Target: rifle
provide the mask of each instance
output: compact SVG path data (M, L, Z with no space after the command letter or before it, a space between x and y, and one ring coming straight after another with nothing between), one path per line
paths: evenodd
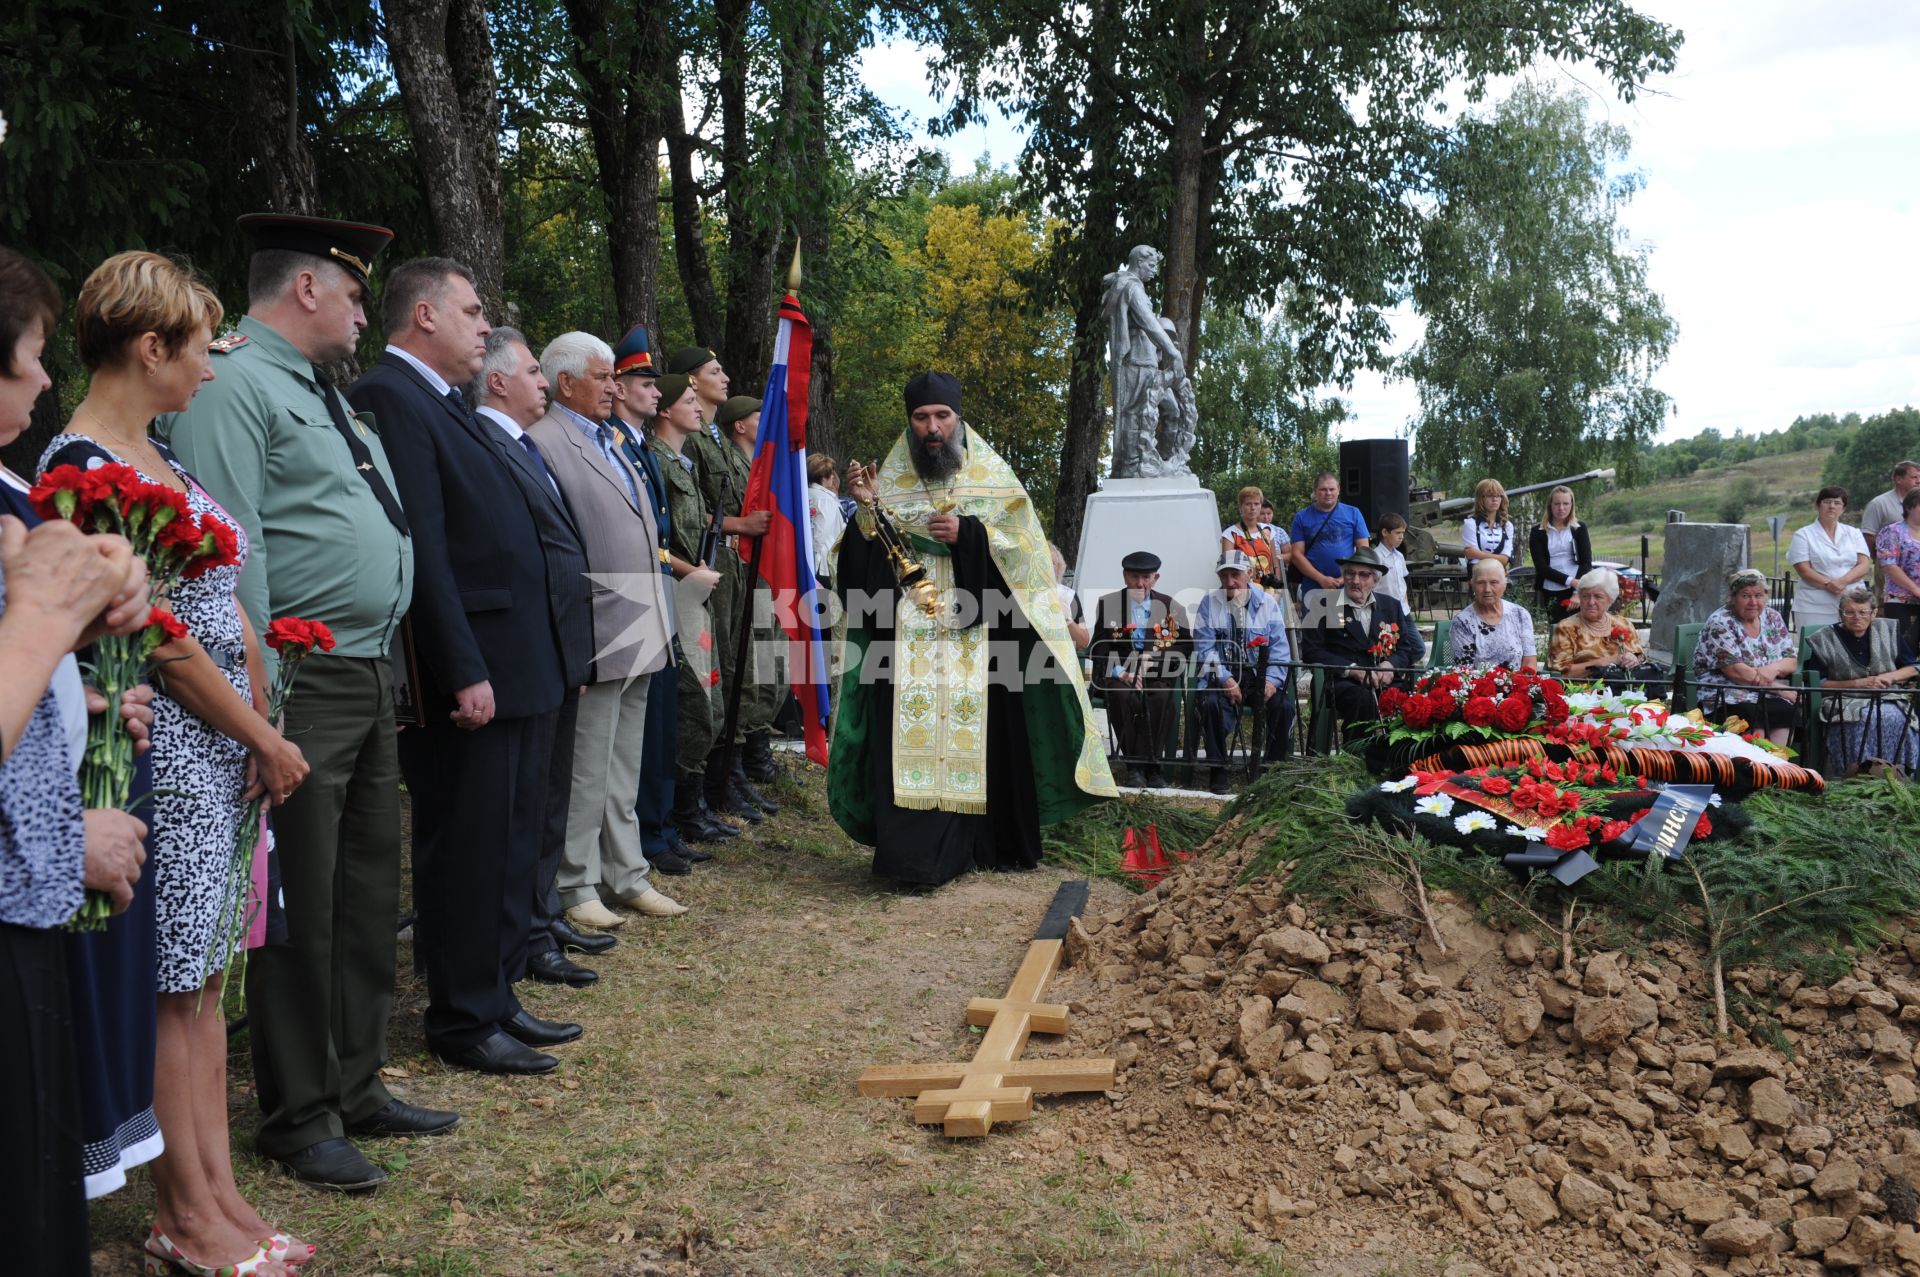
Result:
M730 494L730 480L728 476L721 475L722 499L715 505L709 525L700 542L698 560L700 567L718 568L717 558L718 551L723 539L722 522L726 515L727 498Z

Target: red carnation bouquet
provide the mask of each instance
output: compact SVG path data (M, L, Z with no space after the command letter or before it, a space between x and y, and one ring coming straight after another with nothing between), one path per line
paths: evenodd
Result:
M1648 788L1644 776L1622 776L1610 765L1575 761L1561 763L1535 758L1521 766L1476 768L1462 772L1413 772L1401 780L1383 783L1377 788L1391 794L1413 790L1413 815L1451 822L1455 833L1469 840L1521 838L1561 852L1601 848L1624 836L1651 808L1647 806L1617 818L1610 813L1616 801ZM1712 837L1713 821L1704 814L1697 820L1694 837Z
M237 544L226 525L194 516L184 493L144 480L134 468L115 463L88 469L67 465L49 470L29 494L34 508L44 519L70 521L87 533L114 533L125 537L147 566L152 597L165 600L174 585L237 560ZM123 694L145 680L157 648L188 635L187 628L162 606L153 607L145 628L129 636L106 636L95 642L91 661L83 667L86 681L107 700L109 711L91 718L80 780L84 807L127 809L132 803L133 741L118 710ZM67 926L84 931L104 929L112 910L106 895L91 891Z
M253 866L258 849L265 798L264 794L250 801L236 830L233 850L230 859L221 921L211 939L206 970L228 970L227 988L244 988L243 971L230 965L237 959L244 964L245 941L260 899L254 892ZM268 691L267 718L278 726L282 721L300 662L315 651L328 652L336 646L330 628L322 622L287 616L270 622L262 639L278 655L278 667Z
M1473 733L1486 740L1535 735L1537 726L1564 723L1570 711L1561 682L1523 670L1460 668L1429 673L1408 690L1395 687L1384 690L1378 700L1388 743L1453 741Z

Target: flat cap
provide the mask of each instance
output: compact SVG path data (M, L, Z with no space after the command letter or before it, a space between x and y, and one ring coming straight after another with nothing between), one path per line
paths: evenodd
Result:
M334 262L354 276L364 286L370 286L371 263L395 236L389 228L352 222L277 213L254 213L238 217L236 226L251 239L254 252L275 250L294 251Z
M1123 557L1121 565L1124 572L1159 572L1162 562L1158 555L1142 550L1130 553Z

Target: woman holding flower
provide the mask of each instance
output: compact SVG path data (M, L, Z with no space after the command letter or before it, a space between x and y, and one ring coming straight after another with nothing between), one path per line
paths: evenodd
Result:
M1655 667L1648 666L1645 650L1633 625L1610 611L1620 592L1619 577L1609 568L1596 568L1573 581L1578 611L1553 626L1549 650L1549 667L1555 671L1579 679L1621 679L1640 682L1665 675Z
M86 536L68 524L40 524L25 479L0 465L0 783L0 1018L10 1037L0 1060L0 1127L9 1138L0 1173L8 1267L26 1274L90 1273L86 1197L127 1162L113 1122L95 1148L100 1091L117 1080L130 1130L151 1122L151 1053L132 1063L107 1059L102 1034L120 1043L140 1038L142 1024L118 1022L111 1004L144 997L146 1044L152 1034L152 892L137 890L145 858L143 821L120 809L84 810L76 774L86 742L89 713L105 713L106 702L84 689L73 651L105 634L129 635L145 627L149 611L144 566L119 536ZM13 443L29 424L34 402L50 384L40 359L61 305L51 280L21 254L0 247L0 446ZM64 930L92 892L119 916L105 928L82 933ZM124 700L121 713L137 749L152 717L141 687ZM97 1151L112 1160L104 1175L88 1174Z
M222 549L210 570L190 570L172 589L169 605L187 631L155 651L156 680L154 877L157 900L158 1013L155 1106L166 1147L154 1168L158 1217L147 1250L187 1272L236 1264L242 1274L278 1271L282 1260L303 1261L313 1249L268 1225L241 1195L233 1178L227 1120L225 1023L220 1009L227 949L238 901L228 874L246 800L263 791L269 803L285 800L309 770L299 750L266 720L260 645L233 593L249 549L244 532L148 432L156 415L183 410L213 373L207 347L223 311L214 293L184 268L161 255L130 251L105 261L84 284L75 312L76 347L91 376L88 394L40 460L43 473L67 465L82 473L123 474L109 467L130 467L184 527L190 518Z

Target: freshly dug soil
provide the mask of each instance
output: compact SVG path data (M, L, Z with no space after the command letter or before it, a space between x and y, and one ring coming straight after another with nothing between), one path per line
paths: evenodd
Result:
M1826 988L1751 969L1728 973L1732 990L1773 1011L1772 1041L1742 1032L1717 1040L1697 954L1672 944L1630 954L1578 950L1571 969L1529 933L1496 934L1453 899L1436 902L1444 950L1412 922L1327 916L1289 898L1282 877L1239 881L1263 834L1237 818L1223 826L1205 851L1127 907L1089 917L1068 945L1071 966L1048 996L1075 1005L1074 1053L1113 1052L1121 1068L1111 1102L1076 1113L1072 1141L1146 1190L1197 1203L1214 1229L1266 1235L1315 1268L1360 1250L1375 1258L1398 1239L1410 1261L1454 1251L1448 1270L1540 1275L1584 1273L1920 1273L1915 1039L1920 1030L1920 931L1862 958L1851 975Z

